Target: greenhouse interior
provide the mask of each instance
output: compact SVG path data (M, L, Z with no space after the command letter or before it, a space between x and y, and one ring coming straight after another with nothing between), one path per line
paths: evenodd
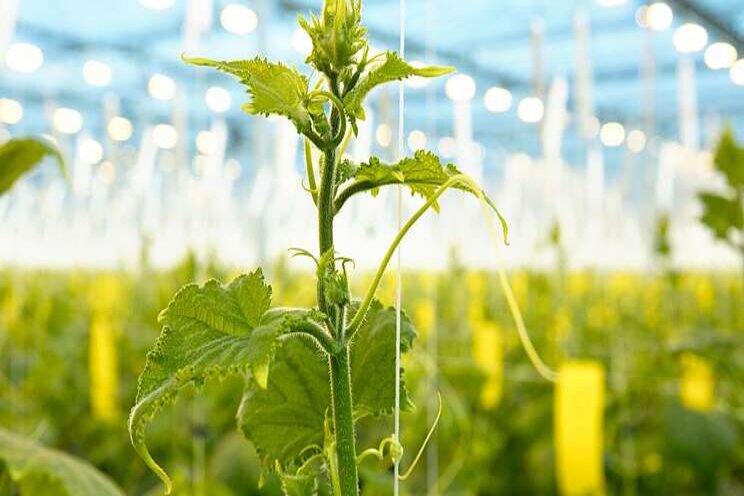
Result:
M0 0L0 496L209 496L744 495L744 0L63 0Z

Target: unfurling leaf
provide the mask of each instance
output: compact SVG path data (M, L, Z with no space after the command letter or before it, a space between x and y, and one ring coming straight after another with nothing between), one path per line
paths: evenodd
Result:
M298 19L299 24L308 34L312 42L313 47L307 61L320 72L334 77L346 69L354 63L355 55L366 46L366 29L361 26L361 0L325 0L320 19L312 13L309 20L302 18Z
M309 447L322 447L324 443L324 422L330 408L328 361L319 355L315 346L306 340L289 340L278 350L269 375L268 387L263 390L252 384L248 386L238 413L238 424L245 436L255 445L265 470L273 468L277 462L283 466L296 464ZM383 309L379 302L375 302L368 311L367 318L355 337L350 349L352 385L352 395L354 399L355 419L367 415L380 415L392 413L395 402L394 378L395 350L395 309ZM415 332L409 319L404 314L401 329L401 351L406 353L410 349ZM404 411L414 408L402 381L400 404Z
M111 481L87 462L58 451L53 450L6 430L0 428L0 467L4 468L13 483L19 487L21 496L51 495L58 496L124 496L123 492Z
M239 276L227 286L212 279L202 286L190 284L182 288L159 317L164 329L148 356L144 371L140 376L136 403L131 412L129 422L130 437L134 447L150 468L158 474L170 492L170 480L163 470L152 460L145 443L145 426L163 406L174 401L179 392L188 385L201 385L206 379L250 372L258 385L265 387L279 336L292 330L297 321L309 315L309 311L277 308L269 310L272 289L266 284L260 268L251 274Z
M416 76L428 78L439 77L453 72L454 68L437 66L415 67L400 58L397 53L388 51L384 56L384 61L376 65L361 79L356 87L345 96L344 101L348 115L363 119L362 103L371 90L378 86L383 84Z
M219 61L196 57L192 58L183 56L183 61L193 65L211 67L235 76L247 87L247 91L251 97L251 101L243 106L243 110L250 114L267 116L273 114L279 115L289 118L297 128L300 133L304 133L311 129L311 120L308 96L308 79L295 69L280 63L272 63L260 57L248 60L228 61Z
M4 193L24 174L28 172L43 160L47 156L53 157L64 171L64 163L59 151L46 141L40 139L30 138L23 138L21 139L13 139L1 145L0 146L0 194Z

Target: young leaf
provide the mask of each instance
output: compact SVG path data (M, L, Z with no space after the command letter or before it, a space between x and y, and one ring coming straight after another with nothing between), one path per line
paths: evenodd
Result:
M353 64L355 55L366 45L366 29L361 26L361 0L325 0L322 13L320 18L311 14L310 20L302 18L298 19L299 24L308 34L312 41L313 49L307 60L311 64L319 71L327 75L334 77Z
M250 274L239 276L226 287L213 279L201 286L190 284L182 288L159 317L164 329L148 356L144 371L140 376L136 404L131 411L129 423L130 436L134 447L150 468L160 476L169 492L171 481L150 456L145 443L145 426L163 406L174 401L181 389L188 385L199 385L212 376L218 378L251 371L256 383L265 387L279 336L292 330L293 326L306 315L306 311L276 308L269 311L271 288L266 283L260 269Z
M44 140L32 138L24 138L20 139L13 139L1 145L0 146L0 194L5 193L21 176L29 171L43 160L47 156L53 157L64 171L64 163L59 151Z
M53 450L4 429L0 428L0 468L5 470L14 484L19 487L21 496L49 495L62 496L123 496L124 494L115 484L86 461L75 458L65 453Z
M383 62L372 69L360 80L356 87L345 96L344 101L348 114L357 118L363 119L362 103L371 90L380 85L390 82L416 76L428 78L439 77L453 72L455 68L449 67L432 66L417 68L407 63L395 52L388 51Z
M311 118L308 106L308 79L295 69L280 63L272 63L263 58L259 57L249 60L227 61L219 61L196 57L192 58L183 56L184 61L193 65L211 67L238 77L241 83L247 86L247 91L251 97L251 101L242 107L247 113L255 115L267 115L275 114L289 118L295 125L300 133L305 133L311 129Z
M302 453L312 446L320 447L324 445L324 423L330 402L328 363L310 342L303 340L289 340L278 350L269 376L268 387L264 390L253 384L248 386L238 413L238 424L245 436L255 445L265 470L273 468L277 462L284 467L299 462ZM368 415L380 415L392 413L395 401L394 379L395 349L395 312L393 308L383 309L379 302L374 302L364 323L356 335L350 350L352 386L356 418ZM401 329L401 351L406 352L410 349L415 332L409 319L404 314ZM403 381L401 391L401 406L404 411L412 409L413 405Z

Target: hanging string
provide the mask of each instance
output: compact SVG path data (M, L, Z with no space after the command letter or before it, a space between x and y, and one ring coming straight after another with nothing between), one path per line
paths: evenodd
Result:
M396 302L395 306L396 314L396 342L395 365L395 397L394 420L394 436L396 443L400 444L400 393L401 317L402 283L401 256L401 246L396 251ZM402 79L399 84L397 155L400 160L403 155L405 86ZM399 19L400 24L399 43L399 53L401 58L405 59L405 0L399 0L400 4ZM400 460L397 456L394 465L393 490L394 496L399 496L400 477ZM398 186L396 206L398 231L402 228L402 186Z

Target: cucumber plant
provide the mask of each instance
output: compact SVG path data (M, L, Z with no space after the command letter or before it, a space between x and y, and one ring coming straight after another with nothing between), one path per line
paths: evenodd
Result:
M744 148L738 145L730 128L724 131L717 146L714 158L715 169L725 179L725 188L720 192L703 192L698 195L703 207L703 213L700 220L710 231L716 240L721 241L740 254L742 263L742 276L744 276Z
M432 78L452 73L453 67L413 67L393 51L372 54L361 19L361 0L325 0L321 13L298 21L312 39L312 51L305 62L313 69L309 77L292 67L258 57L248 60L226 61L184 57L186 63L216 69L236 77L245 87L250 99L242 108L247 114L265 116L276 115L289 119L304 139L308 190L318 211L318 252L297 248L294 253L314 260L317 270L317 300L315 308L271 307L272 291L259 268L224 285L214 280L182 287L159 317L163 330L148 357L139 381L137 398L129 419L130 438L135 449L171 492L171 480L146 449L145 426L187 386L203 384L207 379L241 374L247 384L237 416L238 427L259 453L263 473L277 472L287 494L312 494L329 485L335 496L350 496L359 494L358 463L369 454L399 460L403 449L393 436L382 441L379 448L357 454L355 424L361 417L393 414L395 403L396 312L375 300L375 293L386 268L401 240L428 209L438 210L438 198L451 187L473 194L499 217L506 237L506 224L493 203L471 179L426 150L389 165L375 156L363 164L343 159L344 150L365 114L363 103L371 91L378 86L414 76ZM387 250L363 298L354 299L349 290L349 258L340 256L334 248L334 219L355 196L391 185L403 185L425 202L404 225ZM409 351L416 333L410 321L403 313L400 324L401 352ZM413 406L402 380L399 399L401 411ZM312 147L320 151L317 163L313 160Z

